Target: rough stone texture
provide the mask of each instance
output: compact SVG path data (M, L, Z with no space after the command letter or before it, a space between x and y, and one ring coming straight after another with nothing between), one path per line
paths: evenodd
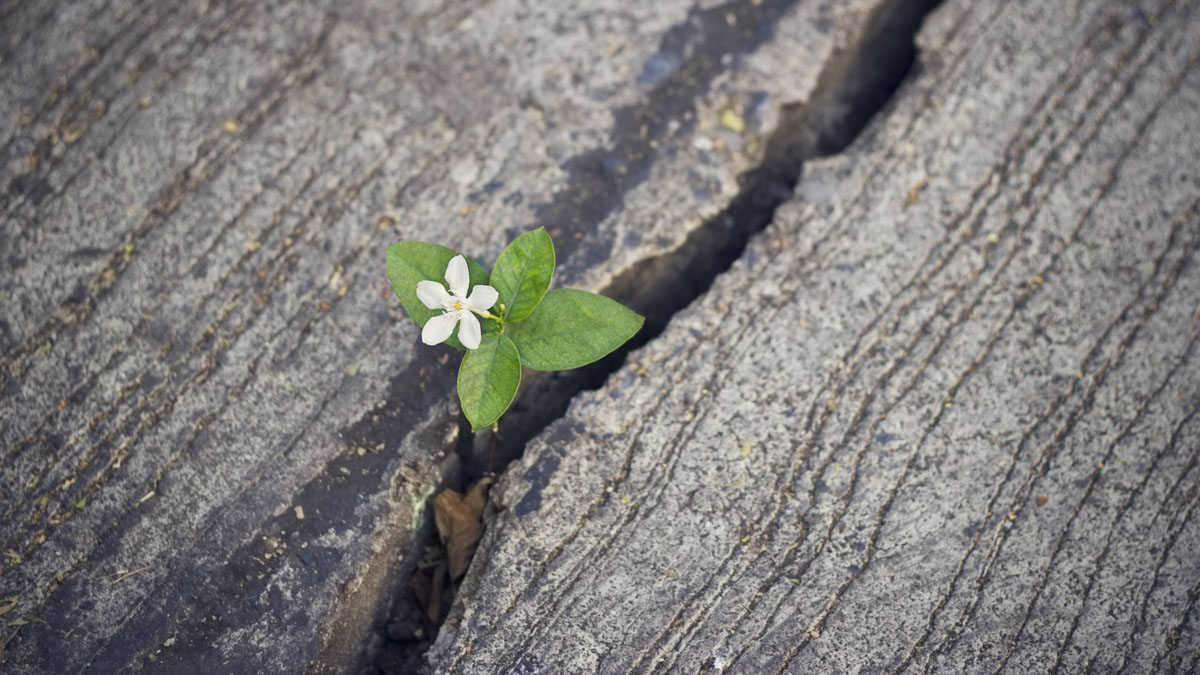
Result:
M17 672L114 671L125 667L280 672L352 664L400 584L428 494L454 471L462 440L452 393L455 362L447 349L423 349L383 278L383 248L401 238L438 241L490 261L513 234L543 223L555 236L562 266L558 282L598 290L644 263L671 254L738 194L737 175L757 162L787 107L806 103L879 12L897 3L873 0L831 4L797 0L522 2L168 2L11 0L0 5L0 469L0 594L16 601L4 614L4 668ZM738 134L718 123L725 110L735 110L748 127Z
M567 415L546 429L496 487L501 502L452 615L429 656L434 672L835 672L860 670L964 672L1196 671L1200 652L1200 376L1200 216L1199 212L1200 6L1193 2L947 0L921 29L919 71L844 155L808 164L795 194L728 273L600 389L576 398Z

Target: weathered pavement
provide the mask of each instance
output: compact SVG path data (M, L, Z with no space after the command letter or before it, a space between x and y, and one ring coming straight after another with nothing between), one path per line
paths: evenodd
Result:
M836 149L904 54L896 46L924 3L709 2L449 3L82 3L69 7L19 0L0 5L0 569L5 671L285 672L357 669L379 650L383 626L426 537L426 496L461 479L473 444L458 424L450 350L422 348L383 278L383 248L401 238L439 241L490 262L514 233L545 224L559 245L560 283L608 292L635 304L666 330L536 439L496 486L499 509L429 660L434 671L854 670L1197 670L1200 650L1200 426L1199 204L1200 8L1186 0L1027 2L946 0L920 32L920 66L867 130L835 158L805 163L801 184L772 218L773 192L808 156ZM772 222L690 308L670 314L704 286L715 247L731 257L754 218ZM518 425L535 430L542 401L527 401Z
M385 282L383 249L402 238L438 241L490 262L512 235L544 223L559 245L559 284L612 292L665 321L674 298L697 280L677 272L704 267L710 245L736 250L748 226L723 214L747 195L737 177L762 166L776 183L870 112L873 95L908 64L897 49L926 3L862 0L831 6L794 0L521 3L335 2L8 2L0 4L0 542L3 669L18 672L138 669L283 672L349 668L377 648L384 621L423 543L426 497L445 482L461 481L459 455L471 451L451 397L455 360L446 349L423 349ZM565 403L527 405L525 428L535 429L539 412Z
M1200 666L1200 417L1200 258L1200 130L1200 5L1187 2L948 2L933 13L920 34L920 67L881 116L841 156L808 164L793 197L730 270L599 390L580 395L498 483L502 503L459 595L459 606L428 656L436 672L831 672L859 670L969 672L1196 671Z

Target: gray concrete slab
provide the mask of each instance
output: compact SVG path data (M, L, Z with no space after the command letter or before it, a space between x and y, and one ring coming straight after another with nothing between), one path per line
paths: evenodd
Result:
M459 595L458 607L429 655L435 672L1038 672L1195 671L1200 650L1200 465L1200 356L1199 174L1200 6L1186 2L974 2L947 0L922 28L919 70L856 143L838 157L808 164L794 195L734 266L599 390L578 397L494 488L500 504Z
M0 397L0 578L5 670L20 672L138 669L283 672L344 666L358 657L403 581L430 492L455 473L463 440L451 391L456 358L418 345L418 330L403 318L383 275L383 249L398 239L434 240L490 261L514 234L544 223L556 239L561 267L558 283L600 290L649 261L667 259L739 194L738 175L759 163L786 110L807 104L887 2L865 0L831 5L791 0L524 3L342 2L15 2L0 6Z

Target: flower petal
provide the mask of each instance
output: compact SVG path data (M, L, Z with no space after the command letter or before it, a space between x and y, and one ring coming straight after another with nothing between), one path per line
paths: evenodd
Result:
M435 345L443 342L450 337L458 321L458 312L449 312L444 314L433 317L427 321L422 330L421 340L428 345Z
M496 302L498 298L498 291L489 285L476 285L469 296L464 303L465 307L470 310L483 312L491 308Z
M424 280L417 283L416 291L418 299L429 309L443 309L446 307L445 302L451 300L451 296L447 292L444 286L440 283L435 281Z
M470 282L468 267L464 257L460 254L455 256L449 261L445 274L445 278L449 285L450 290L453 295L460 299L466 297Z
M468 311L462 311L458 333L458 337L463 346L472 350L479 347L481 340L481 329L479 321L473 314Z

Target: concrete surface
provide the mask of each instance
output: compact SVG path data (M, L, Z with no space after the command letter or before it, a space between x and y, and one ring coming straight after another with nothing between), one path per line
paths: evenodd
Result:
M458 597L456 609L429 655L432 672L1048 672L1196 672L1200 653L1200 356L1199 175L1200 5L1181 1L946 1L920 31L920 66L889 106L843 155L807 165L794 195L730 270L599 390L577 396L566 415L539 436L493 490L498 509Z
M137 3L121 0L57 3L11 0L0 5L0 546L3 670L22 673L121 670L283 672L350 669L379 646L381 626L417 555L430 492L456 477L465 440L451 392L456 358L419 345L417 328L404 319L383 274L383 249L401 238L439 241L490 262L512 235L545 224L558 245L561 284L600 290L652 263L659 266L739 195L738 174L758 165L786 113L836 89L848 55L862 54L878 17L909 7L877 0L836 4L790 0L435 3L426 1ZM835 113L833 99L815 109Z

